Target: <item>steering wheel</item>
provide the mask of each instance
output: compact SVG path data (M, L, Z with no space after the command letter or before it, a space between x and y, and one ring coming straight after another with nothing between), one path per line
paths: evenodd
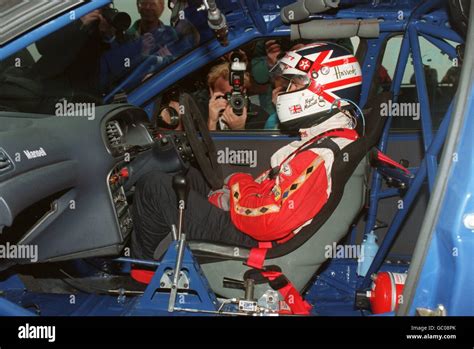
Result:
M206 123L195 100L187 93L181 93L179 97L180 110L179 111L186 135L197 162L201 169L205 178L213 190L221 189L224 181L223 178L222 166L217 162L217 153L214 142L211 137Z

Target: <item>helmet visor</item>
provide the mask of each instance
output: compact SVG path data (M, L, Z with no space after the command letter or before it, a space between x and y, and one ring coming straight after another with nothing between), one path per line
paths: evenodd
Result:
M305 89L310 86L310 80L309 76L305 73L294 68L292 68L286 64L279 61L270 71L273 81L279 81L280 84L284 89L286 93L293 92Z

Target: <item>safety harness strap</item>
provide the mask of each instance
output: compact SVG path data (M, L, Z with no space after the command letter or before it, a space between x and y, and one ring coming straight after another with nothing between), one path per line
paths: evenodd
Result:
M272 248L272 242L259 242L257 248L252 248L250 251L249 256L246 262L247 265L253 268L258 269L262 269L268 249Z
M278 291L282 296L287 306L290 308L291 314L298 315L309 315L312 308L310 304L304 300L298 291L290 281L286 277L283 273L275 271L263 271L261 275L269 280L269 284L273 289ZM286 313L283 310L282 313Z
M343 138L351 140L357 140L359 137L356 130L352 129L344 128L335 129L329 130L318 135L314 137L307 141L287 156L281 161L279 165L271 169L269 175L270 178L275 178L279 174L281 166L289 159L304 151L312 148L314 143L325 138Z

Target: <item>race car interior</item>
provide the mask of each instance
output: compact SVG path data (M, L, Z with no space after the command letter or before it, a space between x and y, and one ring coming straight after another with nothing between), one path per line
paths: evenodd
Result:
M2 292L23 311L46 315L159 315L172 313L245 315L264 314L363 315L376 313L367 292L372 286L371 274L387 272L407 275L411 257L394 259L387 257L410 207L420 190L429 195L434 182L437 161L447 132L457 83L429 88L429 68L413 38L423 25L435 27L420 34L439 50L447 52L447 62L464 54L464 34L439 23L449 23L453 15L444 5L418 6L409 1L404 2L408 16L401 17L393 7L386 4L381 9L368 2L338 8L344 1L320 1L325 7L309 13L295 11L304 21L285 18L287 11L297 10L293 1L279 1L277 6L266 0L260 3L246 26L239 27L244 13L256 8L246 0L243 13L241 6L233 3L221 11L228 18L230 46L221 45L222 37L214 37L216 29L199 19L193 24L201 38L181 47L169 45L173 58L159 62L143 61L117 73L100 93L81 87L72 93L56 80L45 85L37 84L30 74L47 66L51 47L43 37L37 40L40 59L25 48L30 67L15 75L0 66L0 85L17 88L0 95L0 245L37 246L37 259L0 259L0 285L11 287ZM334 157L331 176L333 190L322 210L290 240L253 249L237 245L188 240L181 233L181 221L170 227L170 241L155 250L155 260L138 260L130 257L130 240L134 226L132 211L136 184L146 174L157 169L175 176L177 201L186 199L185 183L181 175L193 167L199 169L212 189L222 188L226 175L237 170L254 174L268 166L261 154L258 166L233 162L223 163L217 159L222 149L251 149L265 146L268 153L294 140L297 133L281 130L277 123L269 126L267 119L275 107L270 103L263 122L256 127L211 131L208 126L209 87L205 80L211 68L222 62L233 53L251 52L268 40L280 40L282 49L291 49L290 36L302 40L330 40L352 47L364 73L360 110L356 110L358 139ZM389 119L381 114L380 107L399 97L402 101L422 103L421 119L407 137L421 154L414 164L402 159L391 163L375 147L386 152L388 141L404 138L401 131L416 122ZM384 236L366 274L356 276L357 260L348 261L328 258L325 247L340 243L355 244L356 238L372 233L382 228ZM264 110L262 94L271 99L271 81L258 84L256 74L250 73L250 87L237 103L251 103ZM324 38L308 33L311 22L317 30L326 25L320 21L358 21L350 33L324 31ZM390 197L403 198L406 209L390 209L383 219L394 223L384 224L376 213L381 199ZM80 308L47 307L55 296L65 300L69 294L81 295ZM393 68L385 81L380 72L391 64L387 46L399 39ZM66 114L67 107L76 102L94 105L85 115ZM306 300L314 306L313 310L285 308L288 295L305 298L297 303L303 308ZM185 13L197 13L195 3L190 0ZM379 312L395 313L399 306L394 304ZM407 62L413 69L413 81L406 77ZM430 105L436 117L433 134ZM100 7L91 0L89 11ZM255 253L260 253L260 261L254 266ZM254 272L258 269L267 273L264 278ZM229 58L228 63L232 74L234 59ZM431 161L425 161L422 155L429 152ZM180 108L172 108L170 101L176 102ZM410 247L412 254L418 234ZM183 205L180 210L194 209Z

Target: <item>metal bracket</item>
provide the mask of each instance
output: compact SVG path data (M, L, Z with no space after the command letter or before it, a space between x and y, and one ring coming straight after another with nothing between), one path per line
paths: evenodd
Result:
M117 92L113 97L112 104L128 103L128 96L126 92Z
M174 274L175 270L169 270L163 274L160 280L160 288L165 289L171 289L172 287ZM189 289L189 279L186 273L182 271L180 271L177 287L179 289Z
M419 316L447 316L447 311L445 307L441 304L439 304L436 309L422 308L423 307L416 308L416 315Z
M280 310L280 297L278 292L274 290L267 290L259 299L257 304L261 309L265 309L265 312L273 312L278 313Z

